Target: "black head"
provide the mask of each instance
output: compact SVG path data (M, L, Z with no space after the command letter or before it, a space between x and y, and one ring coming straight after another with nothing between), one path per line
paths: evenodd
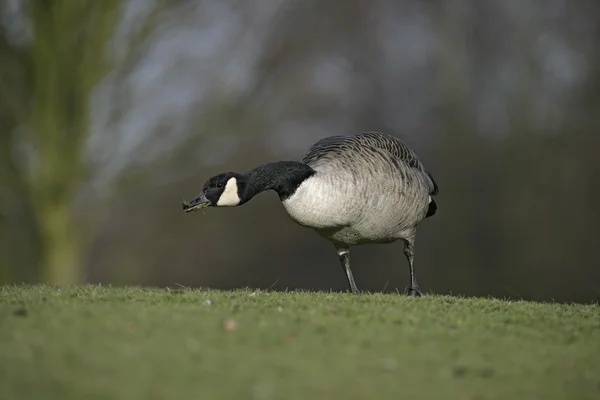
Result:
M236 206L243 203L243 196L246 186L246 180L244 175L231 172L222 173L212 177L206 181L201 192L193 199L189 202L184 202L183 207L184 211L188 212L211 206L228 207Z

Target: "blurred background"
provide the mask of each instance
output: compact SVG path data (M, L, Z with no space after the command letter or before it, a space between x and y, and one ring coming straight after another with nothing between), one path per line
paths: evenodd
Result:
M314 1L310 0L80 0L0 0L0 279L1 283L46 282L61 284L91 282L118 285L249 287L278 289L347 290L347 281L332 246L311 230L295 225L288 217L274 192L264 193L242 207L183 214L180 201L197 193L210 175L226 171L244 172L264 162L300 158L312 143L325 136L378 129L398 136L416 151L440 184L437 215L421 224L417 240L416 273L423 290L438 293L565 301L600 301L599 229L600 169L600 2L593 0ZM360 289L389 292L403 291L408 284L408 270L401 243L354 248L353 271Z

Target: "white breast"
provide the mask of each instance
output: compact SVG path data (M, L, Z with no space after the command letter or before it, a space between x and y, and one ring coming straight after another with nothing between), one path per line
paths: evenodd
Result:
M317 174L302 182L293 195L289 198L283 201L284 206L291 218L301 225L317 229L321 229L344 226L349 224L352 219L352 215L348 215L348 208L343 205L351 195L353 185L348 183L340 184L340 179L336 185L335 181L328 176Z

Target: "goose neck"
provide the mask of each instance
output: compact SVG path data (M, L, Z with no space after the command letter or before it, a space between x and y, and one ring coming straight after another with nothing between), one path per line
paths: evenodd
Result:
M315 173L311 167L303 163L292 161L281 161L262 165L247 173L248 180L247 195L253 196L263 191L270 190L275 190L278 194L281 200L284 200L292 195L300 184Z

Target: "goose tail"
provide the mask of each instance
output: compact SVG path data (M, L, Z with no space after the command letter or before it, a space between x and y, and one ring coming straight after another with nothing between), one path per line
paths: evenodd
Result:
M432 173L426 172L430 181L431 181L432 187L429 198L429 206L428 211L426 215L426 218L430 217L436 214L437 209L437 205L435 201L432 196L436 196L439 192L439 188L436 181L435 180L431 174Z

